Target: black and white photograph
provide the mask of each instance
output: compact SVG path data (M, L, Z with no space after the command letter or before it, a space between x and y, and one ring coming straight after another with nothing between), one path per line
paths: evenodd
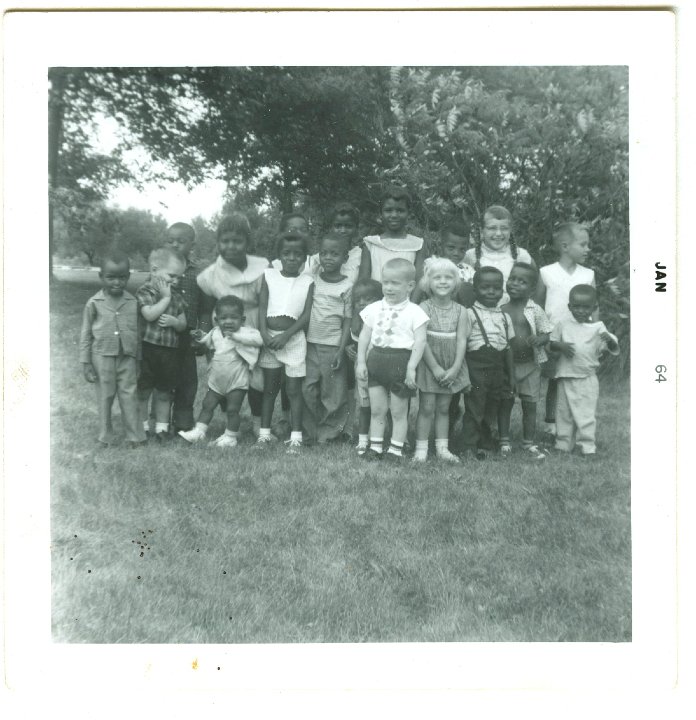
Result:
M640 54L640 38L649 35L646 13L622 13L636 37L608 47L619 13L422 13L334 13L133 13L133 47L124 48L99 32L123 33L128 13L43 19L38 38L67 28L90 47L49 44L27 74L26 101L43 113L33 203L11 208L13 232L27 222L24 245L7 232L8 259L30 258L43 301L36 337L6 367L5 429L28 414L27 398L40 396L41 434L15 467L40 481L42 641L58 657L105 658L124 649L140 658L141 680L163 686L323 687L398 686L398 664L409 665L404 683L526 688L575 686L564 661L604 688L611 678L622 686L648 674L651 652L668 656L674 640L663 632L673 598L675 312L673 116L664 102L673 70L670 13L652 12L657 49L652 65ZM5 272L6 319L25 292L27 279L14 266ZM356 681L323 670L304 676L302 667L321 667L325 657L345 662ZM594 26L599 41L575 50L570 37ZM164 23L156 48L137 46L159 23ZM33 491L26 486L7 495L25 508ZM27 183L17 158L5 170ZM649 452L651 433L670 442ZM491 51L499 27L508 47ZM669 684L669 661L653 676ZM428 46L416 48L420 28L428 33Z

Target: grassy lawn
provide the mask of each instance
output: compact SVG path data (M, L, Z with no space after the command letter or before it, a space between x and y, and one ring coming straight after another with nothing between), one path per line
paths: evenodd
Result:
M628 383L603 385L600 398L598 458L553 457L538 465L520 457L451 466L433 461L421 466L364 463L348 448L307 448L299 457L287 456L279 446L257 451L249 434L234 452L175 443L136 450L95 448L97 412L92 388L83 381L78 359L78 340L82 307L97 285L61 281L51 291L51 377L53 638L59 642L201 643L444 641L627 641L631 640L630 429ZM218 414L212 431L221 432L223 420Z

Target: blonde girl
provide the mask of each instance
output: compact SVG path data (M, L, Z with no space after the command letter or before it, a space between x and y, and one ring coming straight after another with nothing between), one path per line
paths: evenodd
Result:
M435 445L437 457L452 462L458 462L458 458L450 452L448 447L450 402L454 394L467 389L470 385L467 367L464 359L468 335L470 330L467 312L455 299L460 282L460 276L457 266L449 259L435 258L428 264L420 285L428 297L420 306L430 318L427 328L427 342L422 361L417 368L416 385L420 392L419 408L416 425L416 443L414 461L424 462L427 458L428 442L433 419L435 423Z

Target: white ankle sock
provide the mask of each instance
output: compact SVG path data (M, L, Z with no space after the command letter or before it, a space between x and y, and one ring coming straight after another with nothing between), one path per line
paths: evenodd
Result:
M224 434L234 438L238 438L240 432L227 429L226 429Z
M416 440L415 444L415 448L414 457L417 459L427 459L428 445L428 440Z
M168 432L169 426L169 424L165 422L156 422L155 427L155 432L157 433L164 432Z

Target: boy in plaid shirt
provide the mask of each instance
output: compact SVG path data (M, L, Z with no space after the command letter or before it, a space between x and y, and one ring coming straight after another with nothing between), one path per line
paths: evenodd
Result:
M142 361L138 387L141 415L145 431L149 429L148 406L150 395L154 392L155 438L161 441L169 438L169 420L173 395L179 376L179 336L186 328L186 303L175 288L185 269L185 260L181 254L168 248L160 248L153 251L149 256L150 279L137 290L136 297L142 320Z

